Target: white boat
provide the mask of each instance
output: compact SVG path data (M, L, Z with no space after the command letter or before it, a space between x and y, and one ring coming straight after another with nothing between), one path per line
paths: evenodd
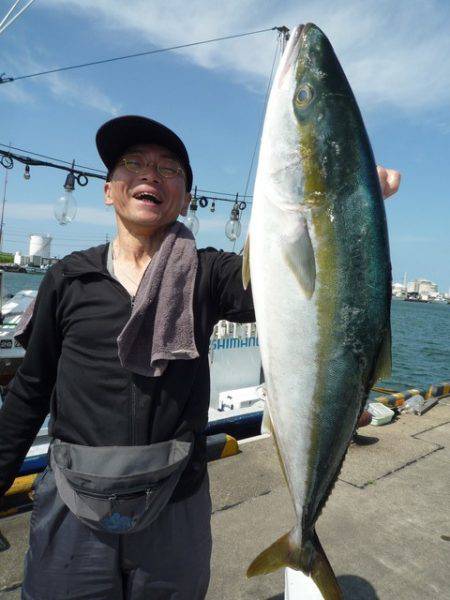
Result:
M37 290L22 290L2 303L1 311L2 319L0 326L0 385L6 385L11 379L23 359L25 352L23 348L13 337L22 314L37 295Z

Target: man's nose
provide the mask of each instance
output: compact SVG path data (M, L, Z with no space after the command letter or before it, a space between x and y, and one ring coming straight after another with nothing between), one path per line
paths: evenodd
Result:
M157 169L156 163L147 163L144 170L143 171L140 175L141 178L146 179L144 180L151 179L157 181L161 181L162 177Z

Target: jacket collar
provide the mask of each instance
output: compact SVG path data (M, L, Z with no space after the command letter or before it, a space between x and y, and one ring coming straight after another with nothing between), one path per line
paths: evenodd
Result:
M62 272L65 277L76 277L84 275L88 273L98 273L108 276L109 274L107 270L107 256L109 245L108 243L81 251L76 251L65 257L61 260L62 266Z

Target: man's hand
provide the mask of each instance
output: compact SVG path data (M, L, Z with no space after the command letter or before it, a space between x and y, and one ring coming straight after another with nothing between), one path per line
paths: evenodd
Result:
M376 165L384 200L397 192L399 188L401 179L401 175L398 171L391 169L387 169L381 166Z

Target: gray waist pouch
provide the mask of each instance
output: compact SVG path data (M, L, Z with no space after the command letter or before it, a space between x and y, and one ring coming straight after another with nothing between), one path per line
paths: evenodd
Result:
M193 445L193 433L188 433L181 437L165 442L144 446L125 446L92 447L67 443L57 440L52 443L50 453L50 464L55 476L55 481L60 497L74 515L81 521L93 529L113 533L126 533L138 531L149 525L156 518L167 503L189 459Z

